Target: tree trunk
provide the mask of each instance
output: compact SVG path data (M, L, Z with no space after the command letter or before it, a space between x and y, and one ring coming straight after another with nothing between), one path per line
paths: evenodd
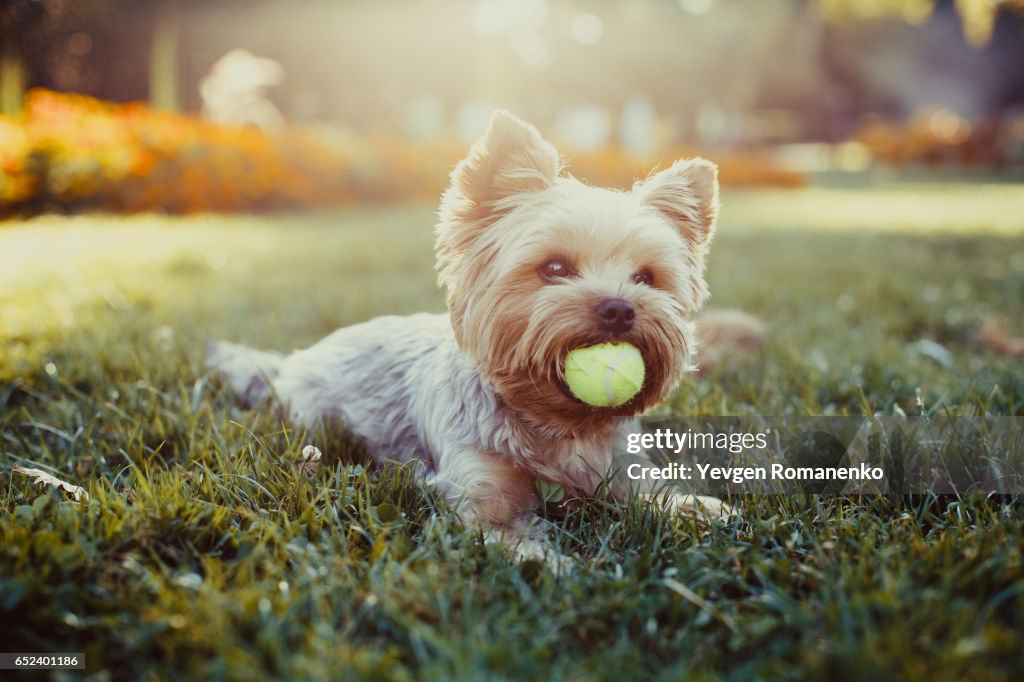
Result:
M164 2L158 7L155 28L151 48L150 71L150 104L153 108L176 112L180 110L178 69L179 41L181 22L181 9L175 2Z
M25 82L25 73L23 61L16 40L11 39L6 41L0 56L0 114L8 116L14 116L20 113L23 105Z

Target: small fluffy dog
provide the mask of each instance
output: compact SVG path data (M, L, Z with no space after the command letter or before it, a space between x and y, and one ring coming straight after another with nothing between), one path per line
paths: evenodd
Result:
M383 317L336 331L312 347L284 356L220 342L211 346L209 363L250 407L272 397L294 422L308 425L335 419L363 439L378 460L415 461L425 480L444 494L465 523L482 526L490 537L502 537L517 558L540 558L546 554L533 512L538 506L536 479L562 486L568 496L593 497L611 470L616 431L612 418L639 415L665 398L690 368L694 344L691 318L707 297L703 263L715 228L718 203L717 166L703 159L682 160L624 192L592 187L563 174L558 152L530 125L501 110L493 115L487 132L456 167L441 202L435 250L440 284L446 289L449 313ZM593 408L572 397L563 381L564 359L571 349L609 341L627 341L641 351L647 373L640 393L617 408ZM642 493L681 512L717 516L730 512L717 498ZM614 481L608 488L617 498L636 493L626 481Z

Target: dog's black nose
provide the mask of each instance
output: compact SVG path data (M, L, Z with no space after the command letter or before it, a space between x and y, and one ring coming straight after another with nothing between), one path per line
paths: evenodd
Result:
M635 311L631 303L622 299L606 299L597 306L596 312L602 329L606 331L618 334L626 333L632 329L635 318Z

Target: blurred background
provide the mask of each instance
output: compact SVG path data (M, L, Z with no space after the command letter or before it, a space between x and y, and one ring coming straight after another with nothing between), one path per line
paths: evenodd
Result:
M436 198L450 169L496 107L509 108L532 121L569 156L572 172L596 184L623 185L678 156L700 153L719 161L726 186L788 186L904 176L1018 178L1024 167L1024 0L263 0L6 0L0 7L0 214L89 209L176 212L254 210Z

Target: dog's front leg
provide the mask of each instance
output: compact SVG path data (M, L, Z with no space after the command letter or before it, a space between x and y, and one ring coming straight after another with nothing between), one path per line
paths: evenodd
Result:
M662 492L654 493L639 493L638 497L649 504L663 506L675 512L707 521L717 519L724 519L738 515L736 510L728 504L717 498L708 496Z
M613 479L611 490L613 497L624 502L634 496L648 504L702 520L723 519L737 515L736 510L718 498L707 496L672 492L664 483L649 479L631 480L620 474Z
M714 497L673 492L664 482L642 476L636 479L626 475L630 465L636 464L644 468L657 468L655 464L646 453L635 455L625 463L619 460L617 471L611 480L610 490L613 496L620 501L626 501L634 495L648 504L666 508L671 511L704 520L722 519L739 515L735 509L721 500ZM639 432L640 422L634 419L620 425L614 435L614 451L621 453L628 452L627 434Z
M545 562L556 572L565 572L570 562L545 541L543 523L535 514L539 501L533 475L515 464L510 457L467 448L446 452L439 459L436 473L427 481L442 493L457 512L464 526L482 528L486 543L500 543L514 561L537 560Z

